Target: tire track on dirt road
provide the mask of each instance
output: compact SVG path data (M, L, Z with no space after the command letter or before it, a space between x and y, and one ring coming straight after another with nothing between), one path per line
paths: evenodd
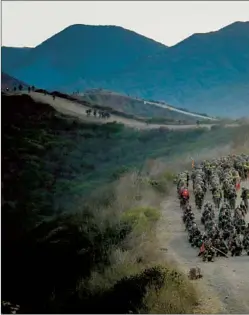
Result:
M242 256L238 257L217 257L214 262L210 262L204 263L198 255L198 249L191 247L188 241L188 235L182 220L182 211L179 205L179 201L176 195L176 191L173 189L171 197L162 203L162 209L163 221L168 223L165 227L168 231L164 236L160 237L160 231L158 232L161 245L165 247L165 242L168 249L166 254L167 258L177 263L184 272L188 273L189 269L196 266L200 267L203 273L203 279L197 280L196 284L200 287L204 285L206 290L206 298L211 300L213 294L216 294L220 301L224 313L237 314L249 314L249 256L244 252ZM196 217L198 226L201 227L201 221L200 223L201 213L196 208L193 202L193 198L191 198L191 205ZM212 201L211 194L207 193L205 201ZM249 183L247 182L243 183L243 187L249 187ZM190 188L191 197L194 195ZM249 218L249 214L247 214L247 223ZM241 201L238 197L237 204ZM238 196L241 196L239 191ZM168 238L165 236L167 234Z

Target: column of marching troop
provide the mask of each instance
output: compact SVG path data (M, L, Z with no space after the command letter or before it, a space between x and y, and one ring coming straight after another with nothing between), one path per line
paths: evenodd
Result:
M203 261L213 261L216 256L224 256L228 257L229 253L233 256L249 255L249 223L245 222L248 209L249 189L242 187L246 182L249 174L249 156L244 154L240 155L234 155L210 160L206 160L196 165L192 165L192 169L191 176L188 171L179 173L176 179L177 192L183 214L182 218L188 233L188 239L191 245L199 249L198 256L202 257ZM196 217L190 204L190 197L189 188L190 178L193 186L194 203L197 209L201 214L201 218L198 227ZM212 201L205 201L209 194L211 197ZM241 197L241 202L237 201Z

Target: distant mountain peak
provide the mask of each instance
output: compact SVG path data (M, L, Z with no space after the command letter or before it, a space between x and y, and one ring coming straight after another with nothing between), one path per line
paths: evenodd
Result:
M139 37L142 39L149 41L154 42L166 48L167 46L153 39L149 38L134 31L117 25L98 25L78 24L73 24L68 26L59 32L53 35L49 38L37 46L40 46L46 42L50 41L51 39L56 38L67 35L75 36L79 36L87 33L88 32L92 32L91 34L96 36L97 37L99 36L99 32L101 32L102 36L107 36L111 31L115 32L119 32L120 36L122 34L128 34Z
M242 35L247 34L249 35L249 21L244 22L242 21L237 21L233 23L225 26L217 30L208 32L200 33L195 33L186 38L182 41L171 47L171 48L175 48L186 44L186 43L195 41L197 39L202 39L207 38L210 36L219 36L224 34L226 37L226 35L230 36L238 36Z
M236 30L234 29L238 30L242 28L249 27L249 21L236 21L232 23L225 26L220 29L219 28L219 32L221 30L226 30L224 29L228 30L232 29Z
M66 92L82 91L92 88L101 88L131 95L146 99L160 99L179 107L186 108L191 111L202 112L212 115L228 114L233 115L243 115L248 113L249 59L249 22L237 21L218 30L210 33L195 34L174 46L168 47L133 31L115 25L93 25L75 24L67 27L28 52L21 49L2 49L2 70L23 81L45 89Z

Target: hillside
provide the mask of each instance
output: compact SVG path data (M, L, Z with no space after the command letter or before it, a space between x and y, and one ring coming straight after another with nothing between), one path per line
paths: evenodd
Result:
M220 116L239 117L248 115L249 85L249 22L236 22L217 31L204 34L194 34L180 43L172 47L167 47L145 37L120 27L110 26L99 26L73 25L53 36L33 49L29 50L25 57L13 68L8 73L13 76L42 88L67 92L81 91L91 88L103 88L146 99L163 100L170 104L196 112L205 113L212 116ZM6 63L6 56L3 55L3 70L9 64L11 56Z
M36 101L48 104L59 112L76 118L84 122L90 123L101 124L115 123L122 124L127 127L139 130L157 129L174 130L180 130L202 128L206 128L210 129L218 125L223 125L223 127L237 127L244 121L240 120L218 119L214 120L206 119L210 117L201 116L201 120L197 114L182 112L184 118L181 120L175 120L174 115L170 118L166 116L150 118L144 118L108 107L89 102L81 98L56 91L49 93L39 89L34 92L22 92L31 96ZM177 114L176 109L168 110Z
M115 88L121 87L126 92L147 98L164 99L169 103L177 106L184 107L192 111L205 112L209 114L227 115L236 117L249 114L248 110L249 90L249 22L239 22L228 26L218 31L205 34L196 34L176 45L159 55L149 58L137 68L123 74L117 79L112 87Z
M96 124L90 121L82 121L61 111L58 105L51 106L45 103L45 99L38 98L41 102L36 101L28 95L2 96L3 126L6 130L7 143L9 131L15 135L18 130L23 128L23 132L13 141L21 141L32 150L36 148L42 157L45 169L49 171L49 178L54 174L57 178L56 185L66 186L71 177L77 179L78 189L76 183L72 188L72 194L79 192L81 196L87 194L105 181L112 180L114 175L124 167L134 167L141 168L146 159L153 159L161 157L168 158L182 153L189 148L189 152L195 148L211 148L216 145L228 143L232 136L238 132L242 127L235 128L207 129L198 128L182 131L173 131L165 129L143 130L128 128L124 125L115 123ZM66 206L65 200L69 200L71 190L68 186L66 196L57 187L55 197L62 198L63 202L55 202L62 206ZM18 155L21 151L16 150L14 144L10 144L10 151ZM25 153L21 157L30 159L30 155ZM46 181L42 181L41 185L46 185ZM65 174L61 171L65 166ZM56 184L53 179L51 183Z
M2 278L2 301L10 301L14 306L18 305L21 313L127 313L136 306L145 311L150 307L144 298L146 291L155 284L166 289L160 279L169 277L162 268L150 262L147 257L159 255L150 250L151 246L158 247L149 232L159 217L158 209L148 208L142 192L145 184L139 184L139 176L135 183L130 179L113 184L121 175L135 167L141 168L146 157L162 154L175 145L175 140L160 132L139 132L113 124L106 125L84 124L56 112L50 105L34 102L29 95L15 96L3 96L2 101L3 134L2 213L2 267L4 271ZM186 296L185 312L191 311L197 301L197 294L189 282L188 287L193 297ZM143 245L143 252L138 247L141 243L140 232L147 238L148 249ZM130 216L134 218L139 209L138 216L144 215L142 221L132 223ZM196 131L186 136L192 139L201 135L200 131ZM136 294L132 290L134 281L140 284L140 288ZM145 196L154 196L150 186L146 188ZM161 147L166 140L169 144L168 149ZM130 197L122 202L123 193ZM167 307L162 304L162 312L167 312ZM109 303L114 299L119 299L119 303ZM155 196L153 200L160 200L159 196ZM165 194L167 186L162 186ZM185 276L181 275L182 279L186 282ZM129 305L131 299L134 306ZM122 208L125 214L118 210Z
M48 89L73 91L78 88L85 88L97 81L104 80L104 81L111 80L115 75L115 73L124 71L127 66L135 65L137 61L150 55L154 55L167 48L163 45L136 33L125 29L121 27L111 26L72 25L48 39L30 51L26 57L15 70L9 73L15 76L42 88ZM3 58L3 64L5 63Z
M214 150L226 148L238 139L247 138L248 130L247 126L237 128L212 130L197 129L184 132L161 130L136 130L127 128L120 124L106 124L100 125L83 122L58 112L50 105L34 101L29 95L2 95L2 146L3 150L2 163L2 285L1 296L3 313L11 313L5 304L10 303L18 309L18 313L65 313L83 314L88 313L161 313L198 313L202 304L197 283L191 284L185 274L170 264L162 253L156 234L157 223L161 217L159 206L163 198L168 197L173 185L174 167L151 170L149 165L155 164L157 158L161 158L161 163L178 160L186 165L190 163L188 154L210 153ZM207 309L201 313L210 313Z
M22 48L1 46L1 56L2 62L1 67L2 65L2 71L10 74L11 73L21 64L23 60L27 55L32 48L24 47Z
M25 83L15 78L8 75L7 73L1 72L1 88L2 90L7 88L12 89L15 87L16 87L17 89L20 84L24 87L28 87L29 86Z
M140 117L150 119L155 122L160 122L173 120L178 121L178 120L195 123L198 119L201 120L199 117L190 116L186 111L186 114L176 112L176 111L160 107L159 108L160 104L157 106L149 104L147 100L143 100L126 95L117 93L111 91L101 90L96 89L94 90L88 90L84 93L79 96L74 95L77 99L81 99L93 104L97 104L101 106L110 107L123 112ZM207 119L204 116L203 119Z

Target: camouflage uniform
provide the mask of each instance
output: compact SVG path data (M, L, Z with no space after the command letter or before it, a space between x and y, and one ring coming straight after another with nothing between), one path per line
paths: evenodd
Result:
M204 263L206 261L214 261L214 259L216 252L212 246L211 240L208 240L204 242L205 250L203 255L203 259Z
M246 214L248 210L248 205L249 193L249 189L245 189L243 186L242 191L241 197L244 202L246 210Z

